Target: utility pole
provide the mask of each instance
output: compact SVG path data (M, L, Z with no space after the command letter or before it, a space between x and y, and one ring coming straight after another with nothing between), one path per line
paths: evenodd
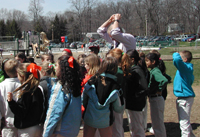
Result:
M54 25L52 23L52 42L54 39L54 35L53 31Z
M148 28L147 30L148 24L147 23L148 19L147 21L147 15L145 15L146 27L146 38L148 34Z

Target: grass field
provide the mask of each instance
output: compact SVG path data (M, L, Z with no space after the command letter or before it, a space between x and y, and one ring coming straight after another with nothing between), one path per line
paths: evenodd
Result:
M200 63L198 59L194 60L193 59L191 63L193 64L194 69L194 73L193 73L195 77L194 84L195 85L199 85L200 83L200 70L199 72L200 68ZM173 81L176 71L177 70L173 64L173 62L171 61L165 61L166 69L167 67L166 73L172 77L172 81Z

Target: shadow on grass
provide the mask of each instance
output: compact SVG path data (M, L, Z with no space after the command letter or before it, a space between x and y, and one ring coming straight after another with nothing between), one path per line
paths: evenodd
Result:
M164 123L166 128L167 136L168 137L180 137L181 135L181 131L179 125L179 123L169 122L168 123ZM127 118L124 118L123 121L124 132L129 132L129 127ZM198 123L192 123L191 126L192 124L192 129L195 130L200 126L200 124ZM147 128L150 128L151 127L151 123L148 123L147 126ZM154 137L154 135L146 135L146 137Z

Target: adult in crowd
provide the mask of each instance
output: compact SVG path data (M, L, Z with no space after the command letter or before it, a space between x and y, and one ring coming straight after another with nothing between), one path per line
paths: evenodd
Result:
M134 36L130 34L123 32L122 28L119 27L120 20L121 18L121 14L117 14L119 13L115 14L114 14L98 28L97 33L104 39L108 42L113 44L113 47L111 48L117 48L122 49L125 53L129 50L137 49L136 48L136 40Z

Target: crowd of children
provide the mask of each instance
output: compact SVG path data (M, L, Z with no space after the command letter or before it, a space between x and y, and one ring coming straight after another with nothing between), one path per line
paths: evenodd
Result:
M5 59L2 63L3 80L0 84L0 109L1 131L2 137L15 137L19 136L40 137L42 136L47 137L53 136L58 137L77 137L82 122L83 126L83 137L89 137L99 136L104 137L124 137L123 120L123 114L126 113L128 120L131 137L145 137L146 123L145 117L148 113L144 113L147 106L147 97L150 104L150 112L152 123L152 129L155 137L167 137L164 122L164 114L165 100L167 96L167 84L171 81L171 77L166 74L166 68L164 62L160 57L160 53L154 50L147 54L138 53L138 50L129 50L125 53L120 49L116 48L109 51L104 59L100 59L94 52L88 55L80 54L77 59L74 58L71 50L67 49L63 50L62 54L54 64L54 57L52 53L46 54L41 57L42 64L35 64L34 59L28 58L21 52L13 59ZM193 59L190 51L181 51L183 52L173 54L173 62L177 70L174 80L174 93L177 98L177 109L181 132L182 136L194 136L190 123L190 114L195 95L191 86L194 80L193 71L193 65L189 62Z

